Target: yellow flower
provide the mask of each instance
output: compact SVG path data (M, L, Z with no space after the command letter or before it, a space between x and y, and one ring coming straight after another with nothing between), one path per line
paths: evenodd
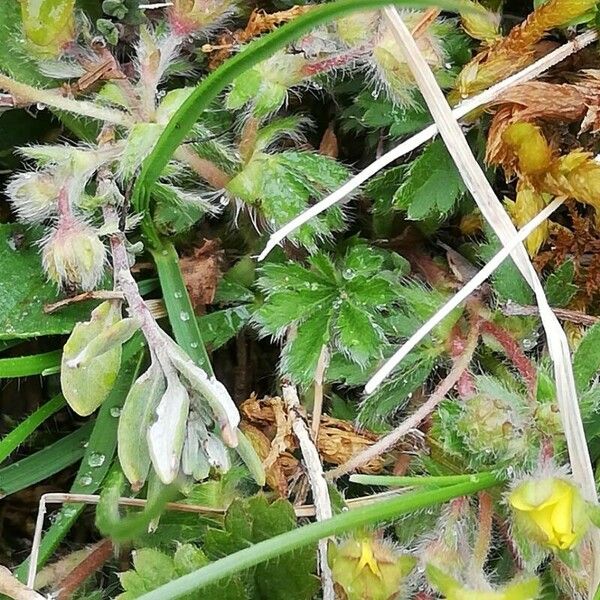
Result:
M585 503L576 487L567 481L554 477L543 479L532 479L519 484L511 493L508 498L510 504L514 512L517 525L523 528L524 532L528 534L541 545L556 550L569 550L576 546L585 534L590 524Z
M365 535L361 537L350 538L338 544L330 543L328 550L328 559L335 584L347 600L389 600L396 597L402 588L404 580L414 566L415 561L412 557L400 553L390 544L370 536Z

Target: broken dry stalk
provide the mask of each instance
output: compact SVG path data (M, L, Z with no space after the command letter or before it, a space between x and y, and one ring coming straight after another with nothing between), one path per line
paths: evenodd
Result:
M333 514L327 485L318 451L311 437L309 429L301 412L301 408L296 390L292 385L284 384L282 390L283 398L288 408L294 434L296 435L305 464L315 506L316 518L320 521L331 518ZM327 560L327 539L319 540L318 551L324 600L335 600L335 596L332 573Z

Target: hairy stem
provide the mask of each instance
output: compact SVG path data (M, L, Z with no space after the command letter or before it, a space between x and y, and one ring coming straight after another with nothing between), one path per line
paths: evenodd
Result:
M118 125L131 125L132 121L129 115L119 110L111 109L99 106L94 103L83 100L75 100L64 96L56 90L39 89L24 83L16 81L0 72L0 87L10 93L17 104L42 104L50 107Z

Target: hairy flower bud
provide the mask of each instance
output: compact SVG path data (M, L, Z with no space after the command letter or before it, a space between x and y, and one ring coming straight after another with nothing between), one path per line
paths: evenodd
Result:
M517 457L523 458L528 452L530 439L526 433L529 429L527 416L521 410L520 397L498 386L498 393L490 393L494 390L483 390L464 401L462 412L456 423L456 430L465 441L466 445L472 453L479 456L484 464L493 461L509 461ZM485 379L479 377L478 384Z
M401 553L391 544L366 534L361 537L350 538L338 544L330 542L328 552L328 561L332 570L334 582L344 592L346 600L386 600L397 597L405 579L415 565L415 558Z
M169 18L172 30L176 34L182 37L192 35L200 31L204 31L215 26L221 21L233 15L236 11L235 3L230 0L173 0L172 6L169 12Z
M60 218L58 226L42 242L42 260L48 279L55 282L60 287L78 287L87 291L95 288L103 275L106 256L106 250L95 230L84 222L71 215L65 215Z
M31 224L37 224L54 215L56 211L59 188L53 176L46 172L26 172L13 177L6 188L6 192L16 213L19 220Z
M569 550L578 545L590 526L587 506L575 484L563 478L552 476L543 478L530 478L516 485L507 498L513 512L516 525L530 538L546 549L555 550Z

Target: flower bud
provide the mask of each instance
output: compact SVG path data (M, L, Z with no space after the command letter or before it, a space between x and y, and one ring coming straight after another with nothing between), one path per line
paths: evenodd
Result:
M7 187L6 192L19 219L29 224L37 224L54 215L56 211L59 188L53 175L43 172L28 172L20 174L11 179Z
M524 534L541 546L550 550L569 550L578 545L590 526L587 506L576 486L565 479L552 476L544 478L531 478L517 484L508 496L508 501L513 513L516 526L522 530Z
M415 565L415 559L408 555L402 554L391 544L375 537L365 534L361 537L352 537L338 544L330 541L328 552L328 560L336 586L342 590L347 600L386 600L397 597L400 593L403 582Z
M236 5L230 0L173 0L173 4L169 12L169 18L172 30L177 36L186 37L215 26L220 21L233 15L236 11Z
M502 461L506 462L518 457L522 458L527 456L529 450L528 421L526 417L519 409L518 397L511 401L511 393L506 390L497 394L484 393L480 387L480 392L465 400L462 408L462 412L456 423L456 431L461 435L470 451L483 463Z
M75 0L21 0L22 23L26 39L30 42L31 46L41 54L52 56L57 56L66 45L74 39L74 20Z
M106 256L106 251L95 230L84 222L71 215L66 215L61 217L57 228L52 231L42 242L42 260L48 279L57 283L59 287L78 287L86 291L94 289L102 278Z

